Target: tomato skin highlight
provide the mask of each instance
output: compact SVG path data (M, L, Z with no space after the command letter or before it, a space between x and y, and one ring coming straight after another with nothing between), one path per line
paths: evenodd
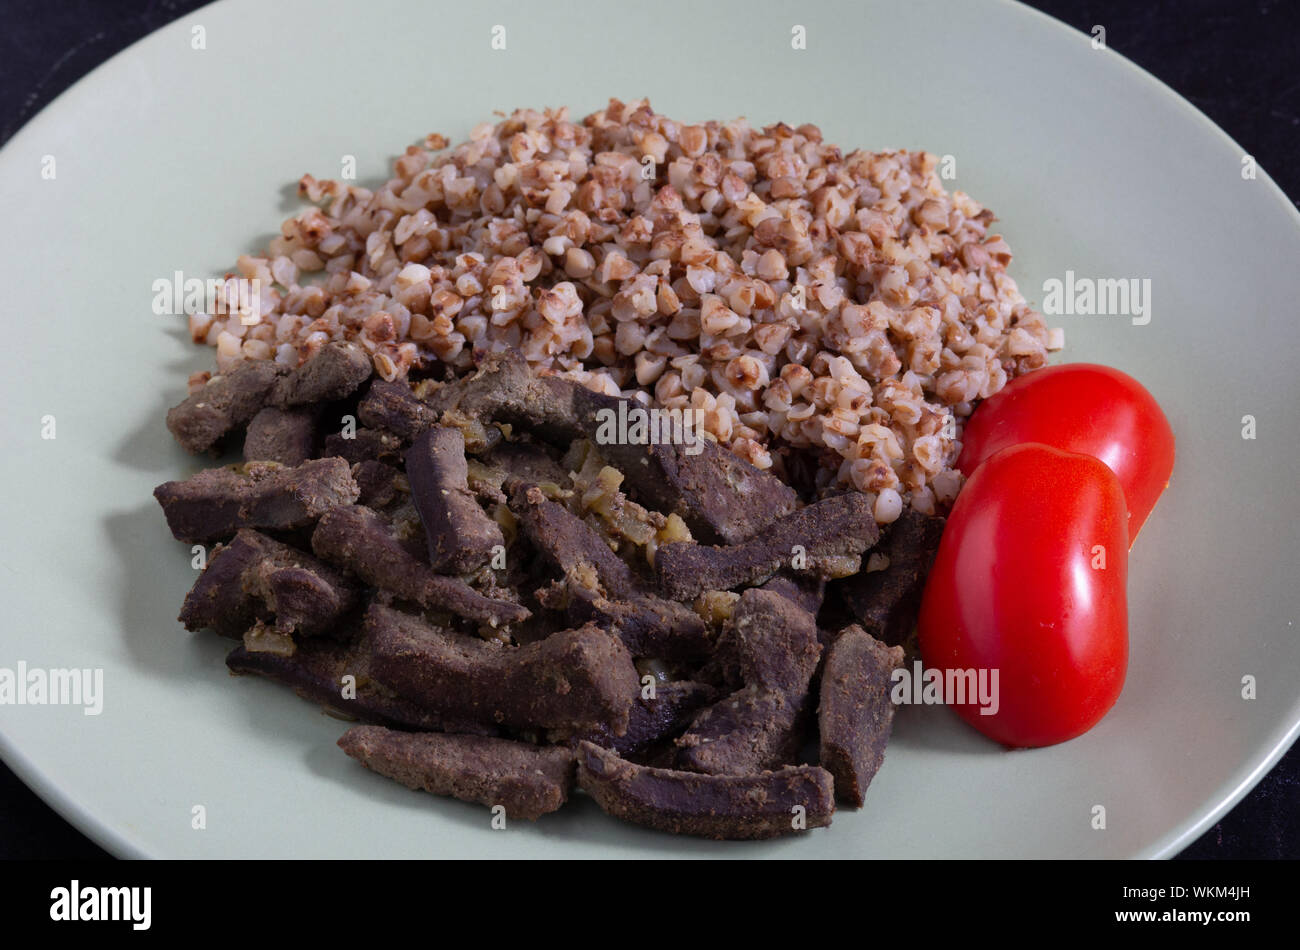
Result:
M980 732L1010 747L1037 747L1066 741L1090 729L1111 708L1121 692L1127 668L1127 511L1122 487L1111 469L1095 458L1034 443L1009 447L992 455L973 474L954 502L923 596L918 624L922 659L926 669L998 670L997 712L984 716L975 701L953 706L955 712Z
M963 448L956 466L968 477L989 457L1010 445L1035 442L1099 458L1115 472L1123 487L1130 515L1129 526L1130 546L1169 481L1175 458L1175 438L1167 419L1152 395L1133 378L1111 367L1081 363L1046 367L1017 378L977 407L963 431Z

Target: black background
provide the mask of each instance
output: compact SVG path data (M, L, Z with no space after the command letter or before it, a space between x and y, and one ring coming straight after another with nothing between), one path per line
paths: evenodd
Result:
M1124 0L1034 0L1029 4L1084 32L1103 24L1108 46L1149 71L1191 101L1251 153L1294 202L1300 197L1300 69L1300 3L1290 0L1158 0L1151 2ZM187 0L144 2L23 2L0 0L0 145L68 86L130 43L204 4ZM1293 749L1237 807L1179 856L1185 858L1300 858L1300 747ZM0 765L0 858L106 858L105 853L52 812L7 769Z

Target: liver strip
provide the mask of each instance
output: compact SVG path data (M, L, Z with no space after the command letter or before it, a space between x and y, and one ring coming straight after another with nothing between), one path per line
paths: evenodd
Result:
M535 820L542 815L558 810L566 801L574 780L575 764L573 751L562 747L540 747L506 739L477 736L430 733L403 733L373 725L350 728L337 742L344 751L370 769L411 788L488 806L503 806L507 819Z
M705 775L636 765L592 743L583 742L578 749L578 784L610 815L657 830L715 839L765 839L799 832L796 823L801 813L803 829L829 826L834 811L833 780L828 772L816 766L802 766L742 776Z
M878 530L867 499L859 493L853 492L828 498L789 514L770 525L758 536L735 545L719 547L680 542L665 545L656 552L655 567L661 586L667 595L678 600L689 599L707 590L725 590L762 583L782 569L818 576L826 576L822 558L860 555L877 541ZM802 566L795 565L793 557L796 546L803 549L806 560Z
M242 361L231 373L213 376L199 389L167 413L166 424L179 444L189 452L197 454L218 449L227 435L241 428L253 418L266 401L284 372L282 368L270 361Z
M410 553L392 534L386 522L375 512L357 505L337 507L321 519L312 536L313 551L323 559L355 574L366 583L426 607L441 607L466 618L496 626L526 619L530 612L520 604L483 595L458 578L439 575Z
M175 538L191 543L207 543L231 537L242 527L266 530L289 530L307 527L332 508L354 502L360 493L343 458L313 460L293 468L259 462L246 464L243 475L229 468L207 469L184 481L166 482L153 491L162 508Z
M820 734L820 763L834 776L836 796L855 807L861 807L867 787L880 767L891 731L895 708L891 698L891 674L904 661L901 646L887 647L855 625L843 631L829 648L822 675L818 715Z
M901 644L908 636L915 621L926 578L938 549L945 522L943 518L927 516L906 508L897 520L886 529L877 550L889 558L889 566L879 571L862 571L837 583L844 602L868 634L885 643L893 645Z
M434 425L420 433L405 454L406 472L413 500L426 533L431 564L436 571L458 574L467 573L487 563L498 546L505 547L501 527L482 508L468 486L468 468L464 450L464 439L458 429Z
M614 735L626 734L631 707L639 695L640 683L630 655L618 639L594 626L555 633L543 640L515 648L435 628L413 616L375 604L369 609L365 623L365 644L376 679L425 708L446 716L522 729L607 729Z

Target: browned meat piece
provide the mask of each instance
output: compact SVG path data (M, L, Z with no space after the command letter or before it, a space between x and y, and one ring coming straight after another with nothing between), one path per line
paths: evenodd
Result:
M891 674L904 663L901 646L887 647L855 625L842 632L829 649L822 674L818 715L820 734L820 764L834 775L836 796L858 808L862 806L866 789L881 765L892 727L895 706L891 698Z
M744 592L733 608L732 615L718 640L714 658L726 681L769 688L788 694L800 695L805 693L817 668L821 652L814 616L780 595L761 589L749 589Z
M369 609L365 623L365 644L374 677L401 695L438 714L521 729L573 729L608 728L615 736L626 733L631 706L639 695L640 683L631 657L619 640L594 626L555 633L543 640L515 648L438 629L410 615L376 604Z
M367 427L385 430L408 442L425 429L439 422L439 413L416 397L406 382L376 380L358 406L358 418Z
M529 484L540 485L548 482L563 487L568 487L571 481L569 474L551 452L537 443L518 441L502 441L494 446L483 458L484 463L502 473L501 483L508 478Z
M358 726L347 731L337 743L348 754L368 768L411 788L492 807L503 805L507 819L532 820L559 809L566 802L575 777L574 752L560 747L540 747L511 740L478 736L400 732L375 726Z
M675 834L687 834L714 839L764 839L830 825L834 809L832 776L821 767L803 766L743 776L718 776L651 768L633 764L587 741L578 750L578 784L609 814L640 825Z
M399 486L403 474L396 468L378 460L365 460L352 465L352 472L360 490L358 505L377 510L384 509L405 498L406 494Z
M653 698L638 697L631 709L627 731L623 736L614 736L604 727L577 733L555 730L548 732L547 741L573 744L586 740L624 755L634 754L660 741L670 738L685 727L695 712L716 698L716 691L711 685L690 681L677 681L657 684Z
M943 518L928 516L905 508L898 520L887 527L875 552L888 557L888 567L875 571L864 570L838 583L838 587L845 603L867 633L887 644L896 645L904 642L915 623L926 578L938 549L945 522Z
M439 412L454 408L468 415L523 426L544 437L565 441L582 436L599 443L600 453L625 474L630 491L644 504L665 513L676 512L704 540L735 543L752 536L775 519L796 509L796 494L775 476L762 472L724 448L706 440L689 447L679 444L639 445L604 444L598 414L602 409L617 412L622 399L598 394L562 377L531 377L524 361L516 353L492 357L476 375L446 385L429 396L429 406Z
M202 471L187 480L163 483L154 492L176 539L191 543L207 543L228 538L244 527L268 530L291 530L308 526L333 507L351 504L360 493L345 460L337 458L313 460L292 468L261 462L245 463L242 473L226 467Z
M245 360L229 373L213 376L198 390L168 412L166 424L179 444L188 451L197 454L220 448L224 437L241 428L262 408L284 370L272 362Z
M292 371L279 382L272 396L272 404L284 408L340 400L350 396L372 375L372 362L366 350L354 342L332 342L326 344L310 359Z
M443 385L428 395L428 405L437 413L455 411L470 418L503 422L524 427L541 436L564 441L580 436L583 432L573 416L570 393L578 384L554 377L536 377L519 354L509 352L488 357L474 374Z
M677 742L679 767L714 774L741 774L773 768L796 758L807 726L809 706L809 687L821 654L814 617L790 601L774 592L752 589L743 593L718 643L714 661L724 681L743 683L743 688L699 714Z
M352 464L370 460L381 461L390 464L401 463L403 443L398 436L379 430L361 427L355 430L352 438L345 438L341 431L332 433L324 439L323 455L327 457L342 457Z
M529 616L529 611L520 604L484 596L460 579L434 574L428 565L415 558L393 535L380 515L361 506L339 507L321 519L312 537L313 551L323 559L355 574L365 583L427 607L440 607L463 617L496 626L522 620Z
M825 597L826 579L818 576L796 575L778 573L762 584L761 589L778 593L809 613L815 615L820 611Z
M593 622L618 636L635 657L651 657L672 660L691 660L706 656L712 646L712 640L708 629L698 614L681 604L650 595L632 594L625 600L611 601L577 583L562 581L563 603L559 605L571 624L578 625ZM547 601L547 606L552 606L554 601Z
M311 409L296 409L286 410L268 406L259 411L249 423L244 441L243 454L245 461L273 461L288 466L297 466L314 457L316 441L316 412Z
M512 491L509 504L523 531L540 553L567 577L576 578L585 586L592 589L598 587L611 598L625 597L636 589L635 579L628 565L611 550L607 542L579 518L561 505L547 498L539 487L520 484Z
M483 509L468 488L468 468L464 452L464 438L458 429L434 425L419 434L405 454L406 470L413 501L425 530L431 564L436 571L457 574L469 573L488 562L495 548L504 546L504 538L500 527Z
M687 729L676 741L678 767L689 771L720 775L746 774L777 768L796 759L801 748L809 717L807 695L789 696L769 688L750 686L741 689L699 713Z
M190 630L209 627L224 635L238 637L258 620L266 621L274 617L274 626L280 633L310 636L332 629L359 601L360 592L353 581L313 557L252 530L244 529L238 532L232 542L216 551L187 597L178 619Z
M370 678L367 672L368 660L353 647L327 640L314 639L299 645L292 655L269 652L251 652L241 645L231 652L226 659L227 667L235 674L257 674L290 687L302 698L346 717L401 729L422 730L448 729L452 731L494 734L496 730L490 726L446 720L393 693ZM356 677L347 689L343 676Z
M587 437L598 443L599 452L625 475L628 489L642 504L665 513L677 513L699 538L733 545L754 536L778 518L796 510L797 496L791 488L771 474L765 473L716 443L702 438L691 446L673 442L647 445L615 443L606 444L600 437L599 411L617 412L622 399L599 394L572 384L573 411Z
M831 497L801 509L769 525L758 538L726 547L713 547L685 542L670 543L658 549L655 558L655 569L665 594L676 600L688 600L707 590L724 590L761 583L782 569L824 577L832 574L828 559L860 555L877 541L878 531L868 500L861 493L853 492ZM795 560L796 548L802 549L802 558Z

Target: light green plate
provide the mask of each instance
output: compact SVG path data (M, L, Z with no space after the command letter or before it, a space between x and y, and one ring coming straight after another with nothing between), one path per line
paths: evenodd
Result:
M187 16L115 57L58 99L0 152L0 260L4 261L3 447L0 547L1 666L102 668L105 697L101 716L59 706L0 706L0 749L9 765L62 814L115 854L155 856L398 856L695 857L1160 856L1173 854L1240 798L1286 749L1300 724L1300 653L1294 489L1300 460L1300 314L1297 305L1300 216L1265 174L1243 179L1243 150L1171 91L1088 37L1011 2L805 3L764 2L546 3L259 3L229 0ZM1131 562L1131 670L1118 706L1087 736L1051 749L1009 753L982 739L941 708L905 708L866 807L796 840L746 844L679 840L615 822L586 799L537 823L491 831L488 810L412 792L363 770L333 746L344 726L271 683L226 675L223 640L185 633L173 619L193 576L187 548L171 539L150 493L156 483L197 469L163 429L163 410L183 397L187 372L212 365L213 352L190 345L179 319L152 315L152 281L176 271L212 277L261 244L294 208L291 185L306 170L328 178L353 154L362 180L385 177L391 156L429 131L460 139L499 108L569 104L581 116L611 97L649 96L656 109L686 120L733 117L815 124L841 146L924 148L956 159L957 186L995 210L1017 258L1011 268L1031 302L1041 303L1045 279L1076 275L1151 278L1154 311L1146 327L1120 317L1062 317L1069 361L1103 361L1138 376L1164 405L1179 440L1174 482L1142 534ZM506 50L491 49L493 26L506 27ZM806 28L807 49L791 49L793 27ZM1255 416L1258 438L1242 439L1244 415ZM41 438L43 416L56 417L56 439ZM1257 698L1241 698L1245 676L1256 678ZM191 827L194 807L205 808L206 829ZM1106 829L1093 828L1096 805L1105 807ZM56 177L42 178L45 156L54 156Z

